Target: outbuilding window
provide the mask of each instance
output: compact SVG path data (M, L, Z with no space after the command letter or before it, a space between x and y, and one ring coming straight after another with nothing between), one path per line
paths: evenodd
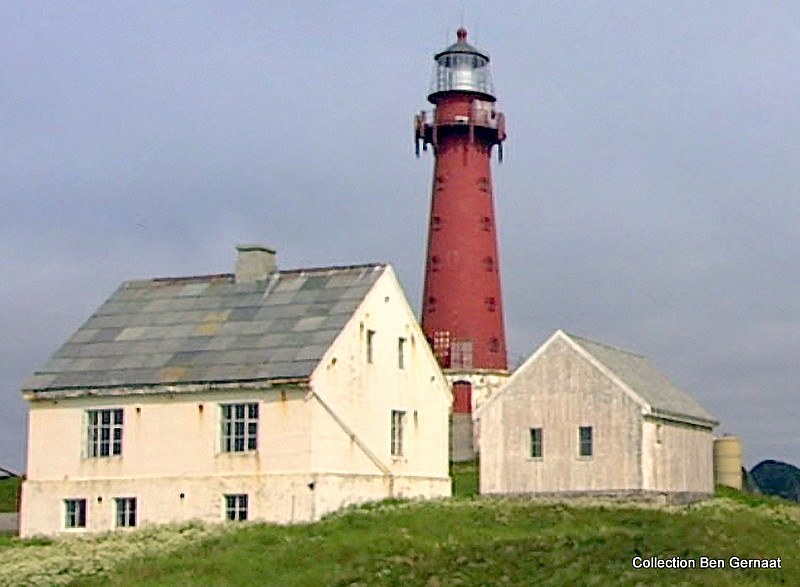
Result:
M591 426L581 426L579 429L579 456L584 457L591 457L593 454L593 431Z
M64 499L65 509L65 528L86 528L86 499Z
M258 421L258 403L221 404L221 452L240 452L255 451L257 447Z
M127 497L125 498L115 498L116 514L116 527L135 527L137 524L137 515L136 498Z
M530 458L543 458L543 433L542 428L530 428Z
M87 410L87 446L86 455L90 458L115 456L121 455L123 426L123 408Z
M225 500L225 511L227 520L236 521L246 521L248 518L248 494L229 494L224 496Z

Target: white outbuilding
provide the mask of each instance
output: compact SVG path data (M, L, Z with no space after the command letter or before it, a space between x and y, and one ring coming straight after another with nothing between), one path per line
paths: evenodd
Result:
M501 390L479 409L480 431L480 490L482 494L657 496L672 501L688 501L713 493L712 429L718 422L697 401L679 389L643 356L584 339L558 330L513 375Z
M27 478L22 488L21 536L98 532L146 524L192 520L258 520L281 523L312 521L345 505L393 497L435 497L451 495L448 467L448 412L453 398L390 265L379 264L278 271L273 251L258 245L240 246L235 274L126 281L22 387L29 406Z

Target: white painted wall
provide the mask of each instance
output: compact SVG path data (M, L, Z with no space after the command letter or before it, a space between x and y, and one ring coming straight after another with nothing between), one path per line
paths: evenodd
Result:
M481 429L480 493L520 493L619 490L642 487L639 455L641 450L640 407L607 377L564 341L556 339L535 362L527 364L510 379L500 396L479 413ZM593 457L580 457L578 449L578 430L579 426L593 426ZM530 457L530 428L543 428L543 457L537 460Z
M311 458L311 400L306 389L290 388L282 391L270 389L104 398L90 397L31 402L29 412L28 475L23 487L20 535L51 534L64 530L64 499L85 498L89 500L88 532L108 530L113 520L113 497L137 497L141 523L177 521L193 518L215 520L223 519L222 500L223 493L252 493L250 518L284 521L309 519L311 508L305 485L311 481L309 474ZM245 453L226 453L221 451L220 402L259 402L258 451ZM99 458L85 458L86 427L85 410L123 407L124 423L122 455Z
M642 457L644 477L643 484L645 490L696 492L712 494L714 488L713 473L713 437L711 429L666 420L646 418L643 423L643 452Z
M709 494L713 492L712 431L708 428L650 416L643 401L620 385L561 335L557 334L541 347L512 377L494 400L489 401L479 413L481 424L481 493L642 492ZM578 455L578 430L579 426L593 426L593 455L590 459ZM543 458L530 458L530 428L543 428Z
M431 478L439 481L436 495L450 495L450 484L448 470L448 416L452 397L448 386L391 268L387 268L324 357L312 376L312 385L326 405L344 421L347 429L331 417L319 402L314 408L313 471L347 471L365 474L382 474L378 461L395 476L420 477L420 492L404 481L407 495L426 495ZM401 458L390 455L391 410L401 410L406 413L404 431L404 450ZM366 332L373 330L373 363L366 362ZM399 367L398 340L406 338L404 368ZM374 458L370 459L358 443L368 446ZM349 432L353 433L358 441L351 439Z

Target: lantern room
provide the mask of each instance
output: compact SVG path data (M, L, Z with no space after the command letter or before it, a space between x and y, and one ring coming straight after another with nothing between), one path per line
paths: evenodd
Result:
M467 32L464 27L457 30L457 42L435 55L436 64L428 99L432 103L436 104L443 93L454 92L461 92L477 94L484 100L494 102L495 98L491 80L488 55L466 42Z

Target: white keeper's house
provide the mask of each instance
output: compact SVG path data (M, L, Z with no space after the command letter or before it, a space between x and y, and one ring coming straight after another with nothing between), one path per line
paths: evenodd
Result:
M480 433L480 492L484 494L651 496L672 501L686 501L713 494L712 431L717 422L696 400L678 388L643 356L578 337L558 330L513 375L501 390L479 409Z
M310 521L345 505L392 497L435 497L451 495L448 467L448 412L453 398L390 265L380 264L278 271L273 250L257 245L240 245L235 274L140 280L125 282L22 387L29 406L27 479L23 486L20 526L21 536L108 531L116 528L188 520L258 520L282 523Z

